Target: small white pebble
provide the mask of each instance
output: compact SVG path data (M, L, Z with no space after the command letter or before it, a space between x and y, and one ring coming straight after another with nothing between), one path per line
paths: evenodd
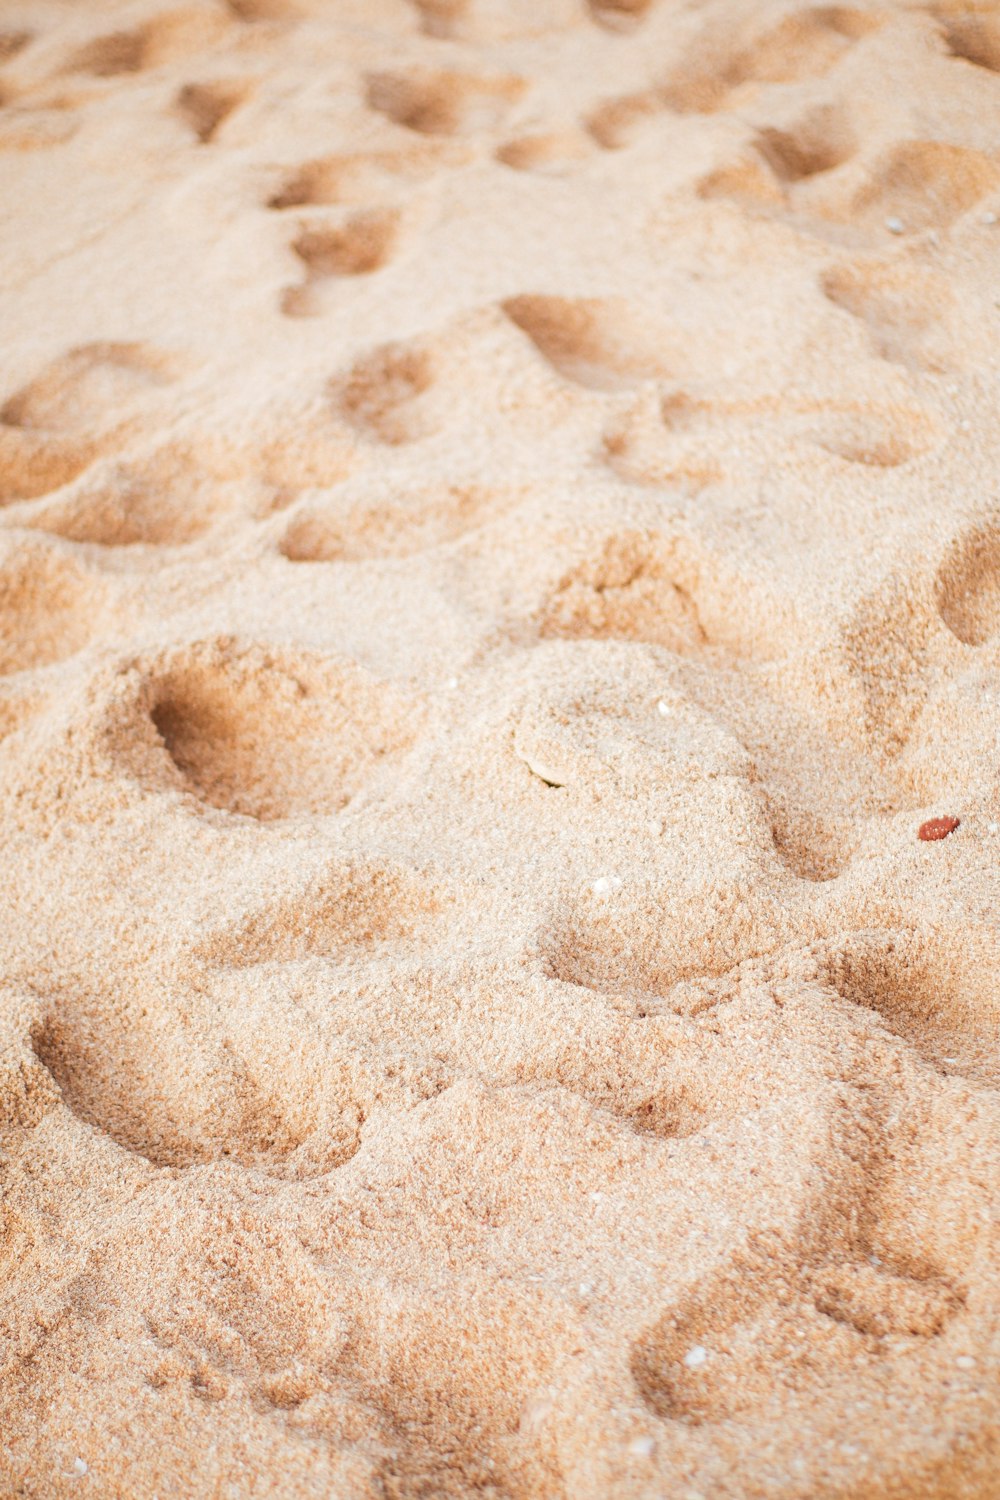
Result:
M671 706L664 700L662 699L657 702L657 711L661 717L667 718L671 712Z
M581 1283L579 1286L579 1294L583 1297L589 1296L592 1290L591 1286L586 1283Z
M941 1059L943 1063L949 1065L956 1065L960 1059L953 1057L945 1057Z
M596 1203L602 1200L604 1194L599 1190L593 1190L590 1195L591 1200Z
M897 217L891 217L886 219L885 224L886 229L892 234L899 235L905 232L905 227L903 221Z
M597 896L603 897L621 888L622 882L620 878L616 876L603 876L596 879L592 885L592 891Z
M88 1470L88 1465L82 1458L77 1457L74 1462L74 1473L81 1477L87 1474Z
M981 221L983 225L990 227L998 224L998 213L989 211L983 214Z
M971 1369L975 1367L976 1363L975 1357L970 1355L960 1355L955 1359L956 1366L962 1369Z
M992 834L1000 833L1000 823L994 821L988 822L988 831Z
M447 679L446 686L449 690L456 690L459 685L459 679L453 676Z
M656 1440L650 1436L635 1438L629 1445L629 1450L634 1456L647 1458L652 1456L656 1450Z
M704 1364L708 1358L708 1352L706 1348L700 1345L694 1345L684 1356L684 1364L689 1368L697 1368Z

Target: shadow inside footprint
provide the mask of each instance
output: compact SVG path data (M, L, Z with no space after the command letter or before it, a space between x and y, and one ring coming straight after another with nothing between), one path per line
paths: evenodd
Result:
M66 1107L82 1121L155 1167L188 1168L215 1162L230 1162L281 1177L303 1178L331 1170L349 1160L360 1144L360 1118L348 1109L341 1118L325 1121L323 1148L318 1159L301 1157L301 1151L316 1125L316 1100L307 1088L301 1099L284 1083L279 1090L262 1081L228 1046L199 1045L187 1032L150 1034L146 1028L81 1013L70 1016L60 1007L35 1028L31 1043L36 1056L57 1084Z
M245 85L228 82L215 83L190 83L181 88L175 100L175 107L180 117L190 126L200 144L208 144L213 141L224 122L245 99L248 91Z
M988 524L974 529L955 544L939 571L936 586L938 608L945 625L959 641L969 646L981 646L1000 634L1000 525Z
M413 714L395 693L356 669L339 670L298 656L292 661L254 647L235 652L220 648L192 652L156 674L145 687L150 725L136 754L136 768L159 790L170 784L183 786L204 805L262 822L329 815L343 808L366 784L371 775L409 744L415 731Z
M1000 1066L995 1045L1000 1016L1000 1000L990 977L991 965L965 945L958 946L939 941L933 945L915 933L872 930L850 934L831 945L823 966L827 982L842 998L877 1014L887 1029L910 1044L921 1058L939 1070L995 1081L1000 1080Z
M555 296L523 295L509 299L502 304L504 313L529 339L558 374L578 384L599 391L622 389L670 373L669 341L655 323L618 298L569 299Z
M410 72L379 72L370 74L367 80L366 97L369 107L409 130L426 135L466 135L495 129L524 89L524 81L515 76L476 77L455 72L414 70Z

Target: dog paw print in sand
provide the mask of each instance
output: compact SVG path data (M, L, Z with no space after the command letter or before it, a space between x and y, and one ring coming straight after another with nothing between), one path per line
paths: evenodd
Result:
M526 87L524 80L514 75L477 76L448 71L411 70L404 72L382 72L369 74L366 84L366 101L369 107L405 129L428 136L479 135L497 130Z
M982 646L1000 636L1000 523L992 522L972 528L955 543L938 572L936 583L937 604L942 619L953 635L964 645L975 647Z
M310 316L323 311L323 286L333 280L370 275L388 264L398 244L402 216L394 209L371 209L358 212L335 224L322 222L303 225L292 244L292 250L304 268L305 278L301 283L286 289L282 296L281 307L286 316L297 317Z
M359 670L304 656L222 642L192 647L136 673L132 702L121 710L133 719L128 746L117 755L150 790L181 790L204 808L265 823L300 817L321 817L339 811L410 744L418 726L412 703ZM114 723L109 723L106 734L113 754L117 736Z

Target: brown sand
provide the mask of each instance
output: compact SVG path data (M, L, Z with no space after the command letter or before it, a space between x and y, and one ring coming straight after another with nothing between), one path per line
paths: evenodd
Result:
M0 472L2 955L0 1038L0 1479L4 1497L728 1498L1000 1496L1000 439L1000 11L992 2L801 7L777 0L2 0ZM918 839L923 822L959 817L946 838Z

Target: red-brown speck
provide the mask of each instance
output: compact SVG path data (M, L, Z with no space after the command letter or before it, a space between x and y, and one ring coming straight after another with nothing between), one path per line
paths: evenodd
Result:
M918 838L922 841L934 841L943 839L956 830L960 824L960 819L953 816L942 816L925 821L918 830Z

